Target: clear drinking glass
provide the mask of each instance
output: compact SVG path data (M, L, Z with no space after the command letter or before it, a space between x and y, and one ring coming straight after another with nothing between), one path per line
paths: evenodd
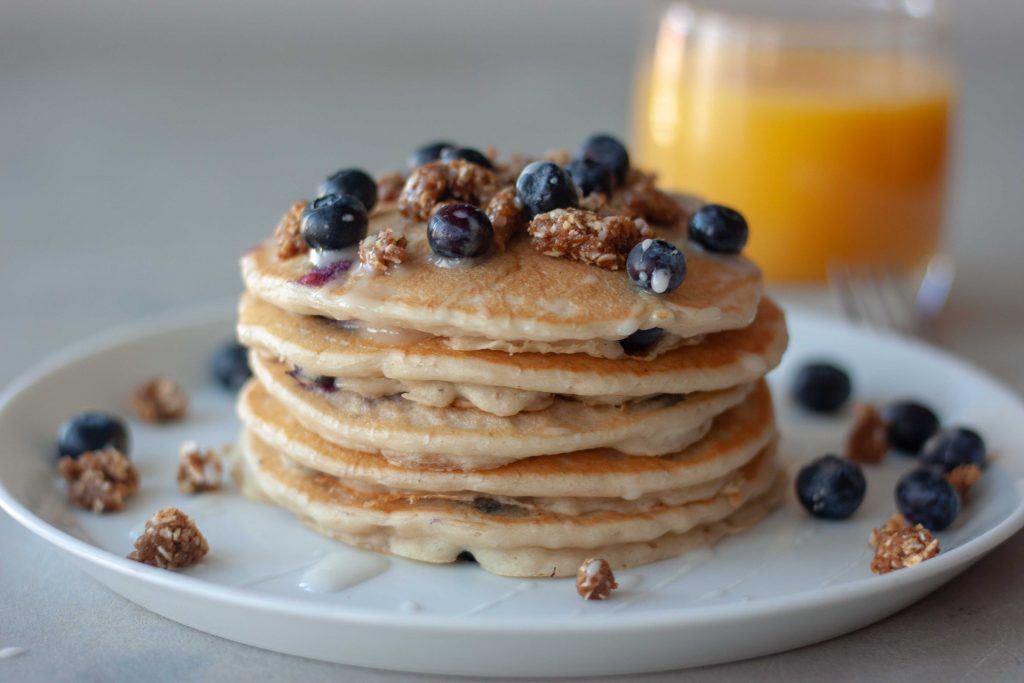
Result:
M672 3L663 13L648 53L641 57L634 102L633 145L640 163L657 171L663 184L739 209L752 225L748 251L771 280L793 282L823 281L831 265L885 265L911 273L926 264L939 248L943 221L949 138L955 91L949 30L950 5L933 0L696 0Z

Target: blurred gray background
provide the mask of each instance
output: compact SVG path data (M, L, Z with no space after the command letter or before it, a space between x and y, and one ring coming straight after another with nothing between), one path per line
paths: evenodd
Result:
M0 1L0 385L57 349L116 324L170 309L233 298L240 289L236 260L242 250L266 235L292 200L310 194L321 177L340 166L395 169L416 145L437 137L527 151L571 145L596 129L626 133L636 52L656 4L608 0L379 2L44 2ZM959 3L958 41L962 82L948 235L961 274L937 340L1024 390L1024 299L1022 201L1024 81L1024 1L977 0ZM397 675L351 670L264 653L192 632L136 608L101 588L0 514L0 644L33 648L25 656L0 662L0 680L109 680L147 673L152 680L198 680L216 677L394 680ZM761 680L953 677L1020 680L1024 590L1011 568L1022 566L1024 542L1018 537L931 599L875 627L819 646L753 662L692 672L693 681L759 676ZM159 657L170 650L196 655L171 667Z

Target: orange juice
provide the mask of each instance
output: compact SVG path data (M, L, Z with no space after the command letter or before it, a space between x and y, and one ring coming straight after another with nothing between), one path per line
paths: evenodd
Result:
M944 70L912 57L822 50L776 49L755 46L709 51L683 51L682 37L662 28L650 68L639 76L635 103L633 144L638 163L657 171L665 184L735 208L746 215L752 231L747 251L774 280L803 281L823 279L830 264L889 264L908 270L923 265L938 247L942 221L947 139L953 90Z

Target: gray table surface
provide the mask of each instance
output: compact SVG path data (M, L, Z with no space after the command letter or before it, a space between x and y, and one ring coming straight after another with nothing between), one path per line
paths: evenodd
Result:
M536 150L563 145L597 129L625 130L633 59L644 18L641 4L606 2L474 2L282 3L43 3L6 1L0 10L0 384L72 341L144 315L237 295L236 256L268 229L293 198L306 195L324 172L345 164L381 169L397 166L415 144L444 135L473 144ZM963 81L948 240L961 275L936 340L1024 391L1024 364L1019 359L1024 332L1024 232L1020 225L1024 49L1018 38L1024 3L988 0L963 6L958 33ZM0 661L0 681L127 680L405 680L409 675L349 668L264 652L190 630L136 607L84 576L68 560L0 513L0 647L25 646L27 653ZM942 590L906 611L862 631L789 653L688 672L687 680L1021 680L1024 676L1024 583L1019 580L1024 538L1018 535ZM815 293L787 293L786 299L827 308L827 299ZM679 674L653 674L646 680L674 680Z

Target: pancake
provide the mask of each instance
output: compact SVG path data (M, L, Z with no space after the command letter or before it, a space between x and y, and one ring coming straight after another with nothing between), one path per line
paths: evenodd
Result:
M432 408L396 397L372 400L344 391L323 391L301 383L291 376L288 364L251 352L249 360L256 378L302 425L328 440L353 449L382 453L389 461L409 467L441 469L487 469L532 456L565 453L599 447L615 449L628 455L653 456L673 453L696 441L706 431L705 422L741 402L753 388L752 383L718 391L679 396L667 396L615 406L595 406L560 398L545 410L500 417L472 409Z
M398 381L408 390L417 382L446 382L455 395L463 397L477 387L503 387L520 391L593 397L598 400L611 396L639 397L662 393L681 394L722 389L754 381L778 364L788 342L783 312L769 299L761 300L755 320L746 328L707 336L701 343L678 348L650 360L627 358L616 360L595 358L582 354L507 353L498 351L457 351L447 347L440 337L407 338L369 335L344 328L322 318L292 314L247 294L240 303L238 334L243 344L282 358L310 372L331 377L362 378L386 378Z
M242 391L237 406L245 428L285 457L301 465L352 482L360 482L384 488L438 493L470 491L500 497L598 498L607 496L633 501L653 493L691 487L724 478L748 462L775 438L773 407L767 384L759 382L744 402L714 418L707 436L682 452L657 458L632 457L607 449L534 457L491 469L477 471L408 469L391 463L380 455L349 449L330 442L307 430L256 382L250 382Z
M269 241L248 252L241 261L243 278L248 291L277 306L299 314L320 315L338 320L357 319L371 324L411 329L448 337L483 337L490 340L558 342L595 339L618 340L640 329L659 327L681 338L745 327L754 319L763 286L760 270L744 256L711 254L688 242L684 230L659 229L656 236L676 243L688 257L688 274L682 286L667 295L652 295L632 285L624 272L606 270L580 262L546 256L535 249L524 235L517 236L504 251L495 251L465 267L444 267L431 255L424 224L405 219L392 207L379 207L370 218L370 235L387 227L408 238L407 257L400 267L382 274L356 264L317 287L298 283L312 268L306 257L278 259L275 246Z
M411 501L355 490L341 480L293 465L257 437L248 434L242 438L240 476L246 488L255 489L275 503L297 514L308 526L352 544L432 562L452 562L465 550L473 554L485 569L511 575L563 575L575 570L582 558L591 554L608 558L612 547L626 545L615 558L617 566L627 566L626 555L638 556L641 545L650 544L652 550L635 562L652 561L658 542L664 538L663 553L677 554L679 542L672 538L690 533L702 535L707 526L726 521L750 502L757 511L770 508L778 476L773 446L742 468L736 491L680 505L663 505L639 514L605 510L576 516L539 511L524 515L498 510L487 512L462 502L445 499L419 498ZM576 564L553 566L547 561L539 572L536 561L545 551L569 548ZM529 548L523 553L534 561L517 563L515 556L518 548Z

